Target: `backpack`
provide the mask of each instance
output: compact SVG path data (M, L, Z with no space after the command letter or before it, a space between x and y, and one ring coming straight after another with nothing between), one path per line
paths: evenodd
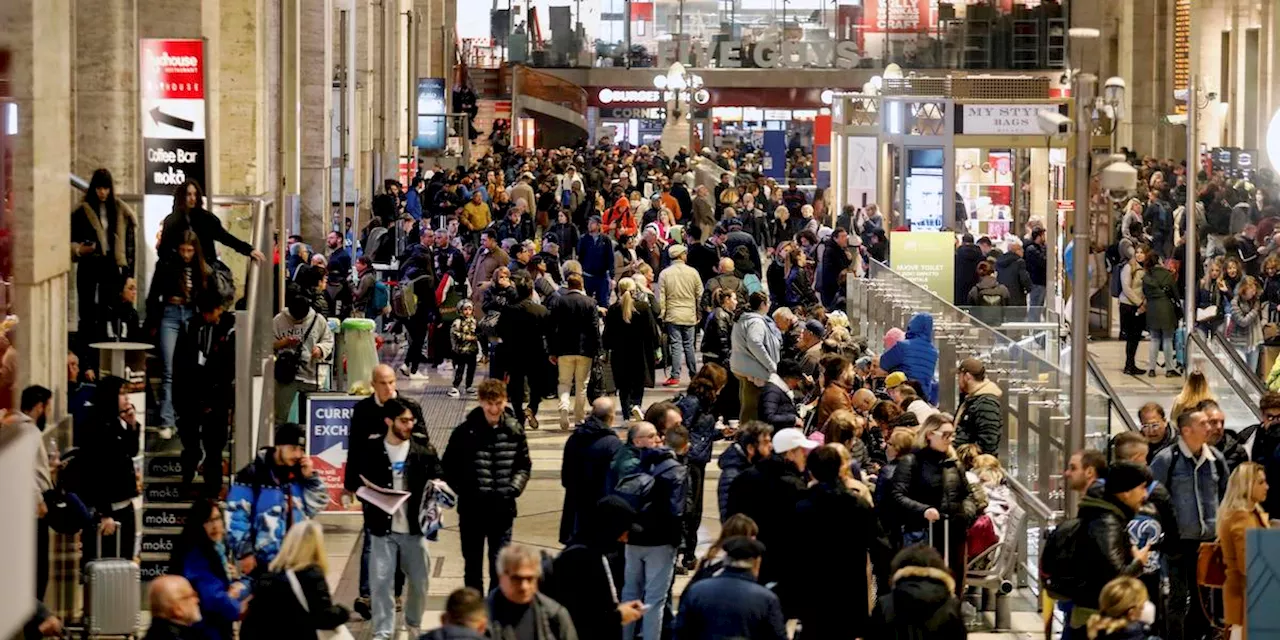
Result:
M998 289L980 289L977 290L978 296L977 300L980 306L989 307L1004 307L1004 296L1001 296Z
M418 279L426 276L421 276L408 280L401 280L391 291L391 303L393 314L398 317L405 318L412 317L416 312L419 302L415 289L415 285Z
M1041 583L1056 600L1072 600L1082 594L1087 582L1085 578L1077 573L1080 569L1091 570L1072 561L1082 542L1087 540L1087 530L1081 529L1081 522L1077 517L1064 522L1049 533L1040 560L1040 573Z
M643 464L631 473L620 478L614 490L614 494L622 498L639 514L647 512L653 505L654 494L653 490L656 484L656 477L679 463L671 458L659 462L656 466Z
M382 315L385 309L391 305L391 291L389 285L384 282L375 282L370 304L369 315L374 317Z
M748 292L748 294L763 291L763 286L759 278L754 273L747 273L743 279L743 283Z
M394 242L394 237L389 233L385 227L377 227L370 231L366 242L367 246L364 253L372 258L379 253L384 242Z

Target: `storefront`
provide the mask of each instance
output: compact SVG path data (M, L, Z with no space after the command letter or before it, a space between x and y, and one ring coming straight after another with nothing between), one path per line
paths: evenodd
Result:
M1029 102L992 102L929 97L838 95L833 113L833 174L835 178L834 212L849 204L861 208L874 203L884 212L894 212L894 222L917 231L948 229L991 239L995 246L1003 248L1009 237L1021 234L1028 219L1046 221L1057 215L1058 203L1072 199L1067 162L1067 140L1042 134L1036 113L1046 109L1069 115L1070 100L1046 99Z

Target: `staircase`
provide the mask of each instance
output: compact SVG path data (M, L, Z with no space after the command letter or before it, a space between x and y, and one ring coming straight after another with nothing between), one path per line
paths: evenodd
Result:
M146 448L143 478L143 501L141 535L141 577L144 584L153 579L170 573L172 560L171 553L176 546L195 498L193 494L182 490L181 444L177 436L169 440L162 440L149 433ZM230 443L223 453L222 473L225 487L229 486ZM197 473L192 486L198 489L203 481L201 474Z
M490 145L488 137L496 120L511 120L511 100L507 99L498 100L481 98L477 101L478 113L474 124L480 135L472 146L474 156L482 156L490 151Z

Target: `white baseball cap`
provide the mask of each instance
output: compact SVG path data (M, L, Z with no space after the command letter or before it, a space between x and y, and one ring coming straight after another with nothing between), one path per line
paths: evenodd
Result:
M777 432L772 438L773 446L773 450L777 453L784 453L798 447L808 450L816 448L819 444L807 438L800 429L794 428L785 428Z

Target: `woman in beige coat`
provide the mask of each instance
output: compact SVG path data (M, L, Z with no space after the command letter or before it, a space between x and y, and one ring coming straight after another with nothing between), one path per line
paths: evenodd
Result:
M1218 511L1217 533L1226 569L1226 579L1223 592L1225 622L1231 626L1231 640L1242 640L1246 639L1245 628L1246 546L1246 531L1255 528L1269 528L1270 518L1261 506L1267 497L1268 487L1265 471L1259 463L1243 462L1230 476L1223 501Z

